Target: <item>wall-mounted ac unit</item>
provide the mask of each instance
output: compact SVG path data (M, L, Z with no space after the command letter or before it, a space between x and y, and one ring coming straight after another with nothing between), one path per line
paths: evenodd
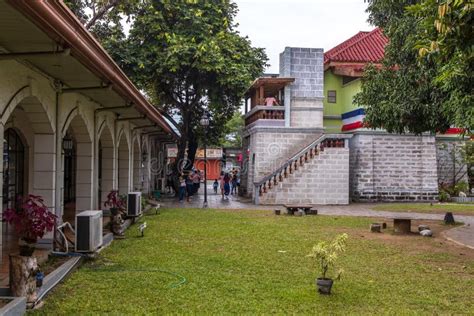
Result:
M129 192L127 196L127 216L134 217L140 216L142 212L141 203L141 192Z
M76 215L75 222L75 233L76 237L75 250L77 252L95 252L98 248L102 246L103 240L102 229L103 231L102 211L98 210L91 210L87 211L84 211Z

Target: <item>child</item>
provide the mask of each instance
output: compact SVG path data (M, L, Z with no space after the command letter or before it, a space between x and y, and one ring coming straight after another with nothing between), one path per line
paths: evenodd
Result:
M215 194L217 194L218 187L219 183L218 185L218 181L216 178L213 184L213 189Z

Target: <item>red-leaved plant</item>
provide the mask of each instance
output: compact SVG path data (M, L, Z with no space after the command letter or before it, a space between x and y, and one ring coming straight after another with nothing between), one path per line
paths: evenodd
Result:
M125 202L120 198L118 190L112 190L107 196L107 201L104 202L104 206L113 209L119 210L124 208L125 206Z
M38 239L43 237L45 233L53 230L57 216L49 211L48 207L45 205L42 197L30 194L25 199L21 200L19 206L15 209L9 208L3 212L3 220L14 226L16 232L23 241L31 244L35 243Z

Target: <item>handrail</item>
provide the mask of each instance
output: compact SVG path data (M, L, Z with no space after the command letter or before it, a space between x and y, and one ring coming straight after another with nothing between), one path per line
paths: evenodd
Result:
M254 199L256 204L258 204L258 197L261 193L261 187L264 186L264 190L266 193L266 183L271 189L272 183L276 185L283 178L282 174L283 172L286 179L287 175L287 169L292 174L292 167L297 171L298 165L303 166L303 161L307 163L308 158L312 158L326 147L346 147L346 140L353 136L350 134L324 134L305 147L290 158L280 167L268 175L263 177L261 180L254 182ZM343 139L343 143L339 142ZM279 179L277 181L277 175Z

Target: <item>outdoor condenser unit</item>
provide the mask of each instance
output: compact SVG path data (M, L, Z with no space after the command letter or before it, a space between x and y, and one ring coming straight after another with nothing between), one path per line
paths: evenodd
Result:
M91 210L87 211L84 211L76 215L75 222L75 238L76 236L75 251L78 252L95 252L98 248L102 246L103 240L102 232L103 228L102 211L98 210Z
M127 216L134 217L140 216L142 212L141 205L141 192L129 192L127 196Z

